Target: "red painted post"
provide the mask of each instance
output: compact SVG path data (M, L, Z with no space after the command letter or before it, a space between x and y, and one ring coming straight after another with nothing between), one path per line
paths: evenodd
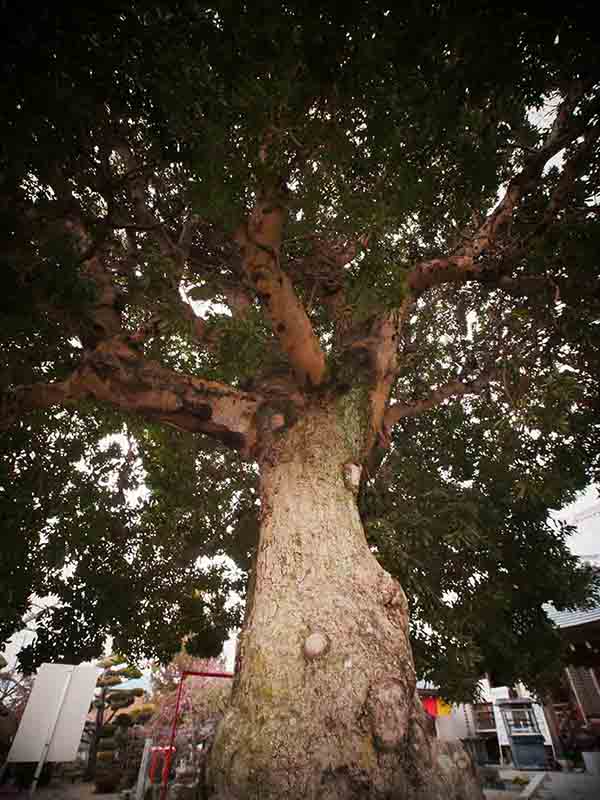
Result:
M184 681L187 673L183 672L181 676L177 694L175 712L171 729L169 745L166 752L161 779L161 800L165 800L167 792L171 761L172 749L174 742L179 711Z
M191 676L207 677L228 678L233 678L233 674L229 673L208 672L202 671L183 671L181 675L177 695L175 712L172 725L169 745L165 754L165 759L161 781L161 791L160 800L166 800L171 762L172 755L174 747L175 736L181 700L184 681L186 677Z
M187 676L191 675L194 676L207 677L230 678L230 679L234 677L233 673L210 672L206 671L184 671L182 676Z

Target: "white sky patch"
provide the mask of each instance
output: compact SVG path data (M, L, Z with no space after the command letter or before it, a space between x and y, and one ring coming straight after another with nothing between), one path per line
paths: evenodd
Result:
M24 616L23 621L24 627L19 631L13 634L7 641L3 651L1 651L8 664L8 668L12 669L17 666L17 657L20 650L33 642L36 637L36 618L47 608L53 607L58 604L58 598L52 595L41 598L34 595L30 599L31 610Z
M543 175L545 175L554 167L558 167L559 171L563 168L564 160L565 149L564 148L561 150L547 162L545 166L543 171Z
M561 98L557 95L553 95L547 98L543 105L540 109L532 109L527 115L529 122L541 132L549 132L552 126ZM565 151L564 148L549 160L544 167L543 174L546 175L550 169L555 166L560 170L564 163L564 155Z
M552 126L561 99L558 94L553 94L545 99L543 105L539 108L531 108L526 117L530 123L540 131L549 131Z
M455 604L459 597L457 593L453 591L446 591L442 596L442 600L444 604L451 607Z
M576 501L559 512L552 515L555 519L563 520L570 524L576 524L577 532L567 541L571 552L581 557L590 556L600 557L600 510L599 487L595 485L591 485L579 495Z
M121 451L122 459L126 458L130 447L134 448L135 458L135 462L132 468L133 471L143 472L143 465L137 453L137 447L134 439L130 439L123 433L106 435L98 444L98 449L102 452L106 452L111 445L118 444ZM134 509L140 506L143 502L149 498L150 492L145 485L142 474L140 481L140 486L133 490L125 489L124 494L127 504ZM117 468L108 474L105 485L112 490L116 487L119 476L119 469ZM85 455L80 461L75 464L75 468L79 471L87 474L92 474L92 469L87 462Z
M218 303L211 300L194 300L189 294L201 284L197 283L189 283L185 282L180 284L179 291L183 300L191 306L195 314L202 319L206 319L212 314L219 314L232 317L231 309L226 305L222 303Z

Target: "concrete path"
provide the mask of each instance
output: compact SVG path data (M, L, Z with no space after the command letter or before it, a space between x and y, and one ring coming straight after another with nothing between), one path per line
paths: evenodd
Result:
M545 779L532 796L532 800L600 800L600 776L572 773L545 772ZM98 795L94 794L94 786L90 783L78 783L72 784L52 785L39 789L35 796L35 800L118 800L119 794L110 794ZM516 800L520 795L516 792L497 792L490 790L485 792L487 800ZM507 782L516 776L527 776L532 781L540 776L540 772L532 772L501 770L501 775ZM6 795L6 800L26 800L29 794L23 793ZM0 800L4 800L4 795L0 790Z
M534 796L540 800L600 800L600 776L571 773L548 773L548 778Z
M47 786L39 788L34 795L34 800L119 800L120 794L95 794L93 783L64 783L60 784L52 782ZM6 787L0 787L0 800L28 800L29 796L28 790L16 793L10 792L7 786L4 792L2 790Z
M545 772L545 778L537 790L532 794L532 798L539 800L600 800L600 776L576 773L552 772ZM500 774L507 782L516 775L526 776L532 780L541 774L538 772L533 772L500 770Z

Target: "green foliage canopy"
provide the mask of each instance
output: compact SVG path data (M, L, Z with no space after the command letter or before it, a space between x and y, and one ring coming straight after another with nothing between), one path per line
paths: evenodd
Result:
M330 300L343 295L342 317L354 331L409 297L414 267L471 242L498 196L515 175L529 175L506 229L474 261L470 273L417 292L399 343L395 401L402 409L379 470L362 485L361 507L369 538L383 564L405 584L413 607L414 638L419 669L458 696L470 692L475 671L494 669L536 683L557 643L541 607L547 601L566 608L590 598L591 575L568 554L565 529L548 518L598 475L599 164L598 141L600 49L585 9L508 11L496 5L350 2L317 10L300 1L280 5L221 2L114 3L108 8L68 10L58 3L31 19L26 9L5 9L0 186L3 266L0 377L7 426L0 443L0 500L4 542L0 564L0 639L17 630L34 594L57 598L37 622L38 638L20 654L25 669L45 659L91 658L110 634L122 652L168 659L186 635L190 652L216 655L226 631L241 621L230 593L242 594L257 538L258 472L217 443L84 397L62 409L42 410L14 419L15 387L65 382L107 342L127 336L149 363L252 391L286 370L286 356L243 274L234 232L253 207L261 186L284 178L287 217L281 258L330 364L330 383L341 382L343 360ZM536 160L564 98L574 125L555 163L538 170ZM472 389L484 375L482 391L442 395L421 417L410 412L453 381ZM335 261L354 242L354 257Z

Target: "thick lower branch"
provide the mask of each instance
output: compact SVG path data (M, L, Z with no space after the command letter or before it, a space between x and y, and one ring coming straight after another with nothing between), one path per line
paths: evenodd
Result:
M0 395L0 428L6 429L17 419L34 411L68 403L71 392L69 380L50 384L37 384L16 386L3 391Z
M55 405L72 406L85 399L95 400L125 411L130 411L193 433L203 433L221 441L233 449L249 452L256 442L256 413L262 401L260 396L239 391L227 385L171 371L154 362L139 358L137 354L124 347L111 349L107 346L87 354L81 367L67 380L59 383L14 387L0 395L0 421L3 427L10 425L15 419L36 409L47 408Z

